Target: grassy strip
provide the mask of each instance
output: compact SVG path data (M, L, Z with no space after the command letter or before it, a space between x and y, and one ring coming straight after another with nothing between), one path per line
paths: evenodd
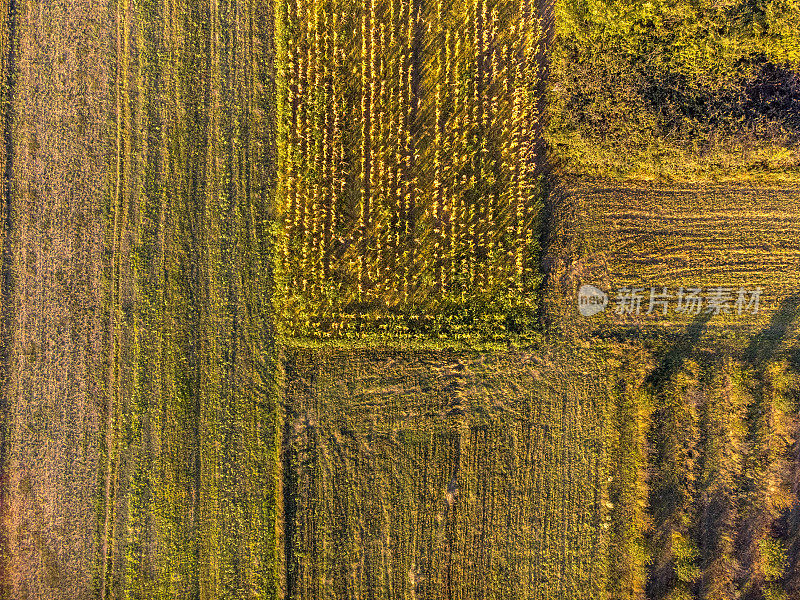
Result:
M110 266L111 303L119 325L112 329L112 385L116 390L109 405L109 467L113 489L107 499L113 525L106 531L110 552L104 587L106 597L153 598L277 598L280 589L279 522L279 366L271 318L272 190L274 175L274 86L271 6L248 1L192 3L154 1L120 6L118 145L120 191L106 221L113 228Z
M741 135L715 141L701 142L698 138L682 142L655 138L633 145L626 139L593 140L577 134L553 133L549 141L561 174L568 177L586 176L624 183L629 180L653 181L663 183L698 183L702 182L727 183L749 182L775 184L796 184L800 182L800 153L796 152L797 138L788 135L780 139Z

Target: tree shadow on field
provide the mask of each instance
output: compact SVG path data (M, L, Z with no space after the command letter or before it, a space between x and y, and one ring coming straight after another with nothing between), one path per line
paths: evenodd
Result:
M742 366L756 378L752 401L747 408L748 416L745 422L748 437L755 435L750 415L762 410L761 378L767 365L779 353L782 343L791 336L797 327L800 315L800 291L783 299L767 325L748 339L742 358ZM645 380L644 388L653 396L655 412L652 417L654 448L664 441L660 429L660 398L665 398L668 387L684 369L688 360L697 351L698 343L714 313L703 311L695 316L682 333L660 354L658 363ZM652 540L657 542L664 528L669 526L676 505L671 496L675 481L667 479L667 485L662 481L661 488L651 488L648 511L652 518ZM721 535L715 528L721 523L718 519L725 502L732 503L735 490L711 493L708 488L704 489L703 494L709 493L706 512L702 513L706 529L712 536ZM673 563L656 561L648 575L648 597L662 597L662 593L674 582ZM758 555L751 551L752 546L742 541L752 537L751 523L743 521L747 526L737 525L734 541L737 557L743 572L751 572ZM787 546L788 562L787 572L795 572L800 562L800 540ZM796 532L800 530L800 505L795 504L793 511L780 526ZM796 347L790 351L788 361L796 371L800 366L800 348ZM715 352L702 361L700 373L707 373L706 369L716 364ZM666 434L676 436L675 423L667 424ZM691 395L679 390L682 402L692 402ZM800 539L800 535L795 533L788 537L784 534L779 535L780 539ZM792 451L800 461L800 445L795 445ZM691 385L707 386L707 382L694 380ZM665 510L668 517L658 516L661 509ZM679 436L674 438L680 444L684 443ZM687 454L690 461L697 455ZM794 490L800 490L800 479ZM684 432L681 424L676 432ZM700 435L706 435L707 430L701 430ZM675 452L668 445L667 452ZM676 410L667 406L667 412ZM670 418L676 419L674 412ZM730 426L726 420L725 428Z
M752 338L744 354L745 361L754 367L761 367L776 354L783 341L790 336L796 326L800 312L800 291L782 300L777 311L773 315L768 326ZM794 355L789 357L790 362L797 368L800 364L799 350L795 350Z
M686 360L693 351L713 313L702 311L695 316L684 332L664 354L661 360L645 381L646 387L654 391L658 391L680 371Z
M791 368L796 372L800 373L800 343L792 350L789 356L788 361Z
M781 344L795 330L800 312L800 291L784 299L771 319L770 324L752 338L744 352L745 362L756 368L761 366L776 354ZM696 345L713 313L704 311L696 315L685 331L665 353L658 365L647 378L646 383L649 388L654 390L659 389L679 371ZM796 349L788 359L795 368L800 368L800 349Z
M569 333L580 329L580 324L586 325L578 319L574 302L580 282L587 278L602 280L607 276L604 272L597 273L589 263L589 245L587 239L587 227L580 197L571 186L574 182L567 181L552 173L547 177L545 188L545 200L542 210L542 230L540 234L541 259L540 266L543 275L538 292L539 296L538 319L544 330L551 333Z
M770 323L757 334L753 336L744 352L744 363L753 370L759 384L757 394L761 403L768 402L764 397L765 371L772 360L780 354L780 349L785 340L790 339L796 329L800 320L800 292L796 292L781 301L779 307L770 319ZM786 542L787 556L784 584L789 597L796 598L800 585L799 569L800 563L800 505L797 501L797 495L800 490L800 471L798 467L800 459L800 444L795 438L787 448L789 461L786 466L793 472L789 477L794 498L791 506L779 516L771 525L772 535ZM789 369L796 373L800 373L800 347L796 343L788 352L787 360ZM798 394L796 389L787 393ZM748 556L751 563L755 560L752 556ZM791 415L786 414L791 419L797 419Z
M781 344L795 330L800 312L800 292L785 298L771 319L770 324L752 338L744 352L745 362L755 368L761 367L776 354ZM664 354L657 366L646 379L645 384L652 391L658 391L680 371L683 365L694 349L713 313L703 311L695 316L684 332ZM789 363L796 370L800 370L800 347L789 356Z

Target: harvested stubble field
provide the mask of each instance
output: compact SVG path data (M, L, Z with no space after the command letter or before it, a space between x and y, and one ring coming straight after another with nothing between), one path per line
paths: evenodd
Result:
M580 350L495 354L376 351L287 350L284 470L286 577L287 598L600 598L605 585L606 525L601 508L606 492L607 449L603 438L609 394L609 374L591 351Z
M688 336L665 349L646 351L638 344L592 341L555 342L546 350L482 354L385 350L287 349L285 357L285 414L283 442L285 589L287 598L585 598L608 600L651 598L792 598L798 591L799 524L797 495L800 385L800 354L735 356L696 347Z
M800 277L800 188L737 183L721 184L706 183L671 185L640 182L615 183L586 181L570 191L583 216L583 233L587 241L587 255L579 275L582 283L595 283L610 294L612 303L604 315L596 318L601 328L643 332L655 336L686 329L696 314L675 312L679 288L703 288L701 294L707 299L717 287L728 288L728 314L714 314L704 326L717 339L729 339L732 346L744 347L752 337L772 328L776 333L794 330ZM643 288L641 314L616 314L616 291L625 288ZM762 289L757 314L739 313L735 305L739 288L747 290L747 302L756 288ZM652 315L648 315L651 286L659 292L666 286L671 296L668 313L664 317L662 305L656 304Z

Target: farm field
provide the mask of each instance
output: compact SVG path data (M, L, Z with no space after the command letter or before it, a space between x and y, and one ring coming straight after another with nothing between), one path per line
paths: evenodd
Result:
M796 337L796 313L800 283L800 188L736 183L724 184L665 185L631 182L623 185L587 181L570 191L583 214L587 253L582 283L596 284L610 294L611 304L604 315L597 318L601 328L634 329L656 336L685 330L696 316L695 310L676 312L678 289L701 288L705 300L700 313L705 312L716 288L727 288L723 310L709 318L703 327L717 340L728 339L733 346L743 347L756 335L788 336L787 344ZM641 288L641 315L627 313L615 314L621 307L614 295L623 288ZM665 286L670 296L667 315L663 314L664 304L655 304L652 314L648 314L652 286L659 295ZM757 313L753 314L752 291L761 288ZM740 287L746 291L741 315L736 304Z
M604 432L613 377L587 349L489 354L380 351L287 350L285 363L286 399L284 463L286 598L601 598L605 587L607 540L603 506L607 499L607 450Z
M29 3L2 3L4 174L2 217L2 392L0 446L0 597L9 599L136 598L238 598L277 593L277 488L279 428L273 373L275 351L267 307L270 303L268 205L274 162L271 148L273 97L269 6L209 2Z
M545 40L537 6L524 0L471 0L452 3L387 0L331 4L314 0L295 0L280 4L276 30L278 75L278 180L275 206L283 221L281 245L275 258L279 325L286 336L353 337L365 332L386 331L396 334L487 332L504 328L528 329L537 308L539 241L543 187L537 175L544 163L539 147Z
M488 353L399 352L395 350L287 350L285 357L285 413L283 444L285 587L287 598L631 598L792 598L798 591L797 448L800 359L796 347L791 357L737 357L696 347L684 340L652 353L636 342L552 342L547 349Z
M683 54L650 64L611 54L564 69L602 39L637 39L645 48L669 48L673 29L650 17L658 11L674 20L671 4L655 1L614 14L619 3L512 0L257 1L253 0L0 0L0 111L3 176L0 220L0 600L300 599L787 600L800 597L800 188L768 181L770 160L761 160L760 183L654 183L569 177L543 129L560 105L562 136L586 167L647 174L653 165L629 165L625 146L597 154L585 129L637 112L609 141L637 132L654 161L665 156L641 131L668 114L643 105L662 93L638 73L686 66ZM739 161L719 161L724 144L702 155L717 167L737 162L737 178L762 153L792 176L797 79L792 66L760 64L752 78L726 84L763 130L779 122L782 134ZM642 288L645 313L651 287L730 287L730 314L615 315L612 307L592 318L577 315L576 294L582 282L604 289ZM794 58L797 44L789 16L777 18L752 45L746 18L706 47L734 47L731 64ZM555 65L558 103L546 94L557 18L577 32ZM693 106L726 99L689 93L669 99L679 131ZM762 289L758 314L738 314L734 304L737 288ZM719 65L702 63L675 85L684 92ZM699 0L700 29L717 17ZM625 80L640 86L629 95L617 93ZM603 22L624 24L604 38Z
M795 350L793 366L781 358L755 362L676 344L666 351L651 355L652 362L636 358L618 390L607 435L619 440L618 452L610 456L609 502L610 524L608 598L792 598L798 593L797 568L798 532L796 514L798 364Z

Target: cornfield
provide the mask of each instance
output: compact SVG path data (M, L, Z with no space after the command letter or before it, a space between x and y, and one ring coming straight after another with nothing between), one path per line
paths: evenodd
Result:
M411 319L433 320L470 305L485 314L505 312L510 305L532 308L538 278L538 222L541 206L537 173L536 140L538 128L537 84L541 75L540 20L528 1L482 0L426 4L413 0L371 0L333 3L326 0L291 0L278 8L278 183L276 207L283 225L276 270L284 292L278 299L285 331L296 334L314 331L331 335L354 329L397 326L404 331Z

